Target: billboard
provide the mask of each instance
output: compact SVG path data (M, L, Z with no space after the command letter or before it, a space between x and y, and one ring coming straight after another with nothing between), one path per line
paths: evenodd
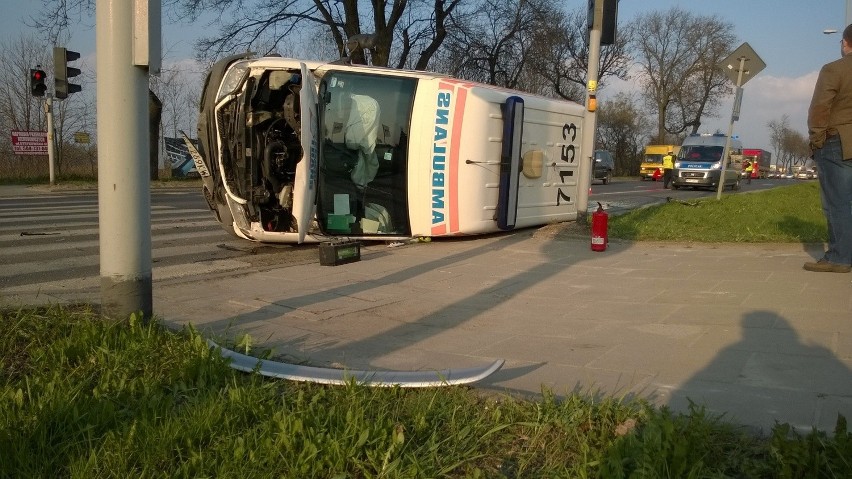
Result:
M11 130L11 138L14 155L48 155L47 132L41 131Z

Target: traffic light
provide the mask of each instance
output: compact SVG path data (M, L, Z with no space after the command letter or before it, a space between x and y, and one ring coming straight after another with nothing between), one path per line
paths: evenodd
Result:
M44 95L47 88L45 82L46 74L43 70L39 69L30 69L30 80L31 92L32 96L40 97Z
M594 12L594 6L596 1L602 3L601 34L600 45L611 45L615 43L618 5L619 0L589 0L588 16L587 17L588 29L591 30L593 26Z
M79 68L68 67L67 63L79 59L81 55L77 52L67 50L63 47L54 47L54 66L55 88L55 97L58 99L66 99L71 93L81 92L81 86L76 84L69 83L68 79L77 76L82 72Z

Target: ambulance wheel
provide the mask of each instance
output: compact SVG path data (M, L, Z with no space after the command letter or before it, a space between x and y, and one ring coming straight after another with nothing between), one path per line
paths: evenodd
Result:
M738 178L731 186L731 190L733 191L741 189L740 188L740 181Z
M678 185L672 184L672 189L677 190L681 187Z

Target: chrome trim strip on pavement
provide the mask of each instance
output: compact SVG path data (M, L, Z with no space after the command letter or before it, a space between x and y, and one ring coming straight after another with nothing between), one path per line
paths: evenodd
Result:
M484 379L501 368L506 361L500 359L486 366L435 371L382 371L348 370L297 365L261 359L241 354L220 346L208 339L208 346L219 350L223 358L230 359L230 368L245 372L256 372L264 376L290 380L335 385L344 385L353 381L361 385L376 387L390 387L419 388L468 384Z

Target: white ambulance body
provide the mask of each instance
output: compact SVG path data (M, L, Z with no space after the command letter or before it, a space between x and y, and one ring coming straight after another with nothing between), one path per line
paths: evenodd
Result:
M225 229L249 240L288 243L346 238L384 240L480 234L577 219L577 203L585 205L587 192L579 186L581 175L589 175L588 162L580 148L585 109L581 105L465 81L430 73L341 64L326 64L276 57L253 59L233 57L215 64L205 85L199 122L200 166L206 199Z

